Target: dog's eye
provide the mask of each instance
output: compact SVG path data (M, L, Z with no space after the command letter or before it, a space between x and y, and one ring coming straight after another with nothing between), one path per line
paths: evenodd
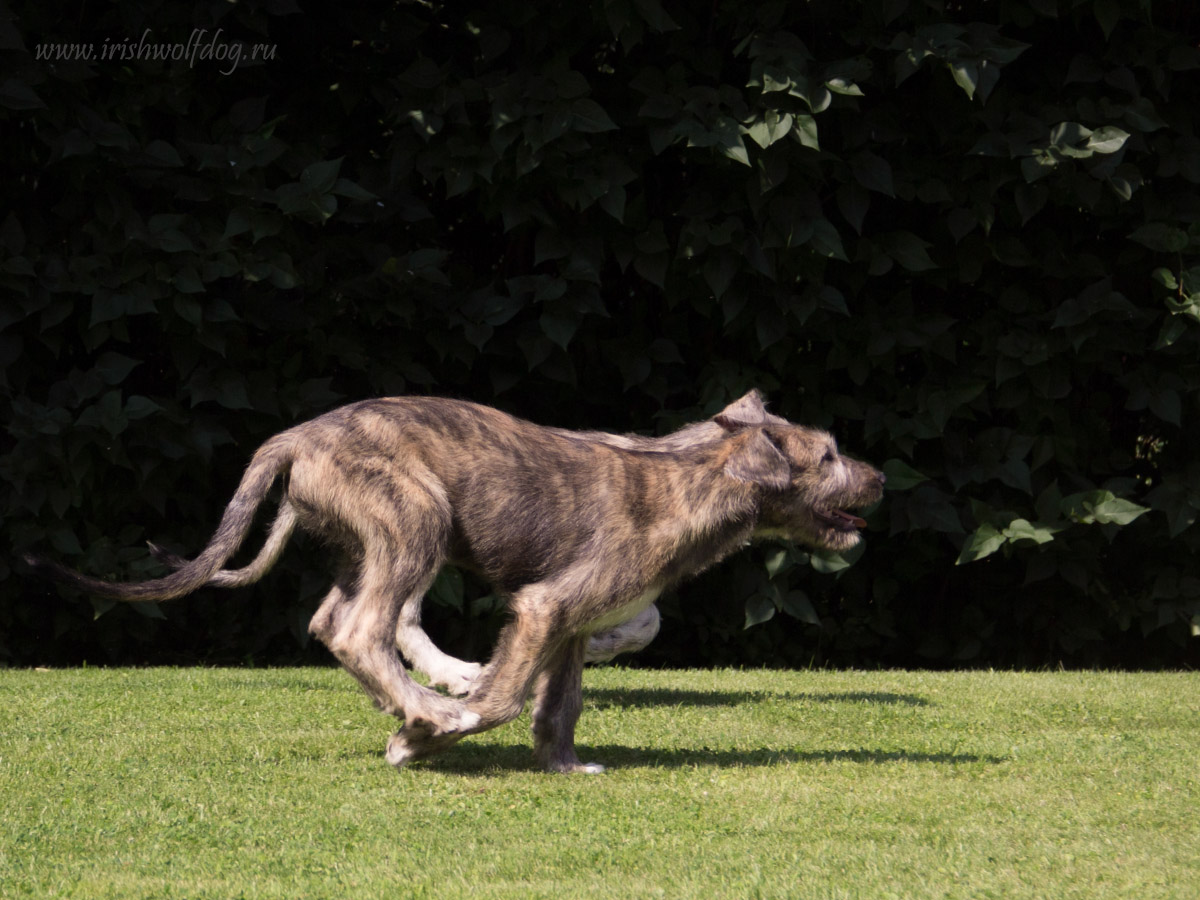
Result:
M822 463L830 463L834 461L835 457L834 450L827 448L822 458Z

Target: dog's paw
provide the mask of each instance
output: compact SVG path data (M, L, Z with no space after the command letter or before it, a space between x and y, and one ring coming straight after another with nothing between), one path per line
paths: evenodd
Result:
M388 763L398 769L403 767L413 760L420 758L417 750L402 732L397 732L390 737L387 744L385 757Z
M562 774L583 774L592 775L604 773L607 768L603 765L595 762L585 763L581 762L573 751L561 751L557 753L550 752L545 746L535 751L535 756L547 772Z
M397 769L402 768L409 763L426 758L449 748L459 741L465 735L457 732L447 733L440 728L435 731L431 723L420 721L407 722L404 727L389 738L385 755L387 762Z
M470 710L457 701L450 701L446 698L441 698L449 704L454 704L420 710L410 709L402 733L408 735L413 741L421 741L446 737L457 739L477 731L482 721L480 714Z
M554 765L548 768L553 772L563 774L583 774L592 775L605 773L606 769L604 765L597 763L591 763L573 762Z
M452 696L463 697L469 695L483 669L482 665L478 663L465 663L451 671L443 671L431 677L430 684L435 687L445 688Z
M464 734L469 734L477 730L483 718L477 713L468 710L464 710L458 714L452 722L450 727L446 729L445 733Z

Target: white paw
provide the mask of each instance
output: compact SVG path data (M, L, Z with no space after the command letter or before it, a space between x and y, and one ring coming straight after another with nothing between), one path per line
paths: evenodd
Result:
M483 666L477 663L469 663L451 670L441 672L431 677L431 686L442 687L455 696L465 696L469 694L482 671Z
M399 732L389 738L386 751L386 759L389 764L397 768L403 768L416 754L407 741Z
M481 721L481 717L478 713L467 711L458 714L456 726L453 730L457 733L470 733L478 727Z

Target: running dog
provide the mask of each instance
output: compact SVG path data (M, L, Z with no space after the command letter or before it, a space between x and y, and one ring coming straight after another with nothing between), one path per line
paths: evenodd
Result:
M518 717L532 692L535 755L550 772L599 772L603 766L580 762L573 747L584 662L642 646L657 632L658 616L652 604L664 589L715 564L754 538L779 538L840 551L856 545L866 521L851 512L880 500L885 476L865 463L841 455L828 433L800 426L767 412L758 391L752 391L711 418L658 438L545 428L481 405L450 399L408 397L372 400L347 405L271 438L256 452L209 545L191 562L156 549L177 570L162 578L139 583L110 583L31 557L29 563L44 574L99 596L130 602L172 600L206 585L232 587L255 582L273 566L297 526L332 545L340 561L333 587L311 620L310 631L327 646L382 710L405 721L388 742L386 759L397 768ZM421 599L446 563L474 571L506 597L512 614L486 667L456 660L437 649L420 627ZM222 568L240 547L274 481L286 480L277 515L257 558L240 570ZM462 698L448 696L414 681L402 664L397 647L411 665Z

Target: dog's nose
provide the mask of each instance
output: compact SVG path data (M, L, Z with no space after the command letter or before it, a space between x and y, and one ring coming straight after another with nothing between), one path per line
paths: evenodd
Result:
M877 476L878 482L882 485L886 483L886 476L882 471L877 472Z

